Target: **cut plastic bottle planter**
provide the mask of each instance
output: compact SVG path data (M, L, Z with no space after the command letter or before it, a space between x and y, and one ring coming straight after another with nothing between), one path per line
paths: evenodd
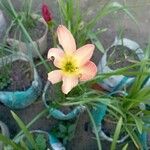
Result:
M19 52L2 58L0 60L0 67L4 66L3 65L3 62L12 63L12 61L21 60L29 62L31 66L32 69L33 67L33 80L29 88L28 88L24 91L0 91L0 102L1 102L5 105L11 108L12 109L19 109L24 108L33 103L41 93L42 87L42 83L40 78L37 72L35 67L34 67L30 61L30 59L24 54Z
M116 38L114 42L106 51L102 57L102 58L98 65L98 69L100 73L109 73L113 71L108 65L107 58L107 53L112 47L117 46L122 46L122 45L128 48L130 49L128 50L134 51L137 56L140 59L138 60L142 60L144 57L143 51L137 43L129 39L123 38L124 39L120 39ZM103 81L103 82L99 84L105 89L109 91L112 91L116 89L114 88L122 89L124 85L127 86L131 84L133 82L134 78L135 77L127 77L123 75L115 75L113 76L112 76L104 80ZM150 78L145 85L146 86L150 85Z
M19 51L29 55L31 55L31 52L29 50L32 50L32 54L33 58L38 58L39 56L37 52L34 47L33 47L31 43L28 44L22 41L19 41L19 40L8 37L7 40L8 44L17 48ZM45 31L42 37L34 41L33 42L33 43L37 49L38 49L40 54L42 55L43 54L47 51L47 38L48 28L47 24L44 19L40 16L36 14L34 14L32 15L33 19L40 18L37 21L41 22L45 27ZM29 48L30 46L30 49Z
M68 120L72 119L76 117L82 112L86 109L85 108L84 106L78 106L73 108L70 112L66 114L61 111L62 110L57 109L52 106L52 100L55 98L53 98L51 93L49 92L52 91L53 87L52 89L53 84L52 86L48 80L47 82L44 89L42 97L44 103L47 109L49 109L49 114L55 118L55 119L64 120Z

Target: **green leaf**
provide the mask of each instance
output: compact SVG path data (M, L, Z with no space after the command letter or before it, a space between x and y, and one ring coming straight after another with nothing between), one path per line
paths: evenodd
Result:
M102 150L100 138L98 134L98 130L96 126L95 122L91 113L89 109L87 107L87 111L93 126L94 132L96 136L97 143L98 147L98 150Z
M117 141L119 137L121 130L121 126L122 128L123 121L122 117L121 117L118 122L117 125L114 135L112 144L111 145L111 150L116 150L116 147Z
M144 123L145 122L141 121L143 120L138 117L130 113L130 114L133 118L136 124L138 130L141 135L142 133L142 131Z
M135 133L134 130L129 128L130 127L125 127L127 132L132 140L137 149L142 149L142 146L140 141L138 137Z
M26 150L20 146L19 146L13 141L7 137L1 134L0 135L0 142L1 140L4 144L9 145L15 150L21 150L19 149Z
M24 133L26 137L28 140L28 141L32 146L35 150L39 150L36 144L32 135L28 130L25 125L17 115L12 111L11 112L11 113L13 117L17 123Z
M137 25L137 22L134 16L129 12L127 8L126 8L122 5L117 2L109 2L105 4L103 8L101 8L99 12L97 14L87 25L87 26L89 29L89 30L93 28L93 27L97 22L98 21L99 21L104 17L108 15L117 12L115 11L120 11L125 12Z
M123 150L127 150L128 146L128 142L122 149Z
M76 125L74 124L73 124L69 126L68 131L70 133L74 133L75 129L76 129Z
M95 44L97 49L102 53L106 52L105 51L103 46L100 41L97 37L95 33L93 32L89 32L88 35L91 40L93 44Z
M21 138L20 144L25 150L29 150L28 146Z
M59 123L59 128L60 132L64 132L63 133L67 132L67 129L64 125L60 124Z
M36 138L36 142L38 146L39 150L45 150L46 148L46 138L45 140L44 135L40 134L38 134L38 136Z
M65 136L65 134L60 132L56 132L55 135L56 137L60 138L64 138Z

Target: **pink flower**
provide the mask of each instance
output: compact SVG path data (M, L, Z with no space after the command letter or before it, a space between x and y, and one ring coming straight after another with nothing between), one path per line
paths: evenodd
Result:
M44 2L42 5L42 15L44 19L47 23L51 22L52 18L52 14L48 7Z
M59 42L62 47L64 50L64 51L60 48L51 48L48 52L48 59L53 61L54 65L59 69L50 72L49 74L48 72L48 80L53 84L57 83L61 81L63 82L62 87L62 92L66 94L71 91L71 89L75 87L79 82L80 81L85 81L91 79L95 76L97 72L97 68L95 64L91 61L90 60L93 54L95 47L93 44L88 44L76 50L76 45L75 40L72 34L71 33L65 26L61 25L57 28L57 33Z

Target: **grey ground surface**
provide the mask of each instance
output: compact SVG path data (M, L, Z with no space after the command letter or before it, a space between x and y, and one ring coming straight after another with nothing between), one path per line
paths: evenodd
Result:
M127 16L121 13L115 15L111 15L107 17L106 17L102 20L96 25L95 30L98 28L109 28L106 32L101 35L101 41L105 48L105 49L110 46L110 44L114 41L115 37L118 33L119 28L123 28L124 30L124 37L131 39L135 41L140 44L143 49L145 47L149 40L150 30L150 0L119 0L117 1L121 3L127 5L137 20L138 21L138 25L137 25ZM80 117L75 137L72 141L68 146L68 150L97 150L97 146L96 141L93 137L93 135L90 130L90 128L89 127L87 131L85 131L85 123L89 123L89 119L86 113L85 113L80 116ZM88 20L95 15L98 10L108 1L106 0L80 0L82 9L84 14L86 15L85 19ZM37 103L33 104L27 108L22 110L15 111L21 118L25 123L26 123L30 122L33 117L44 108L43 104L40 98ZM10 128L12 134L18 130L18 128L15 124L15 123L10 114L9 109L4 106L0 103L0 120L4 121ZM53 119L48 119L45 117L41 119L34 125L33 125L32 129L40 129L47 130L49 131L56 121ZM54 17L58 18L58 7L56 6L57 0L46 0L53 12L54 16ZM35 10L39 12L40 10L41 5L41 1L39 0L34 0L34 6ZM102 53L96 52L95 51L94 59L96 63L99 61L101 54ZM103 142L103 149L105 150L109 149L110 143L106 142ZM18 1L22 1L20 0L12 0L16 8L19 9L20 5ZM132 150L135 148L130 148L130 150Z

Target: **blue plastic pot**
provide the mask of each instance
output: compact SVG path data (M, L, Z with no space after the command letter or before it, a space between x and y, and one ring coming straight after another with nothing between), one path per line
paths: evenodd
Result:
M42 83L40 78L35 68L28 57L28 56L22 53L16 53L2 58L1 60L0 58L0 67L2 67L4 63L4 62L11 63L12 61L21 60L27 61L30 62L31 68L33 68L33 73L34 79L30 87L24 91L17 91L13 92L9 91L0 91L0 102L1 102L5 105L11 108L12 109L19 109L24 108L28 106L34 102L40 94L42 89Z
M64 120L68 120L72 119L76 117L82 112L86 109L85 108L84 106L78 106L76 107L67 114L65 114L61 111L58 109L52 107L51 103L53 98L52 97L52 93L51 93L53 90L52 86L53 88L53 86L48 80L45 86L42 98L45 105L48 110L49 108L49 114L55 118L55 119ZM49 101L49 105L48 103Z

